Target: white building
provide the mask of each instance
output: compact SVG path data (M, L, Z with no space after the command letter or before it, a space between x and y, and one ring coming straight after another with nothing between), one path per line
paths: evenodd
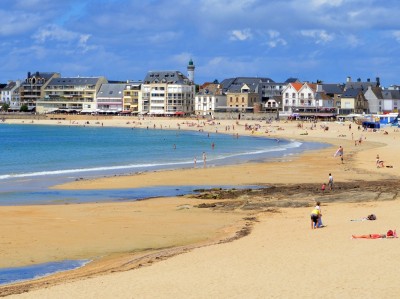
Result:
M316 92L316 84L306 83L299 83L289 83L282 91L282 103L283 111L291 113L300 111L305 112L313 112L317 109Z
M17 80L18 81L8 81L7 85L1 90L1 96L0 101L1 103L5 103L11 106L13 103L13 105L17 105L16 103L19 98L17 95L19 95L18 90L21 84L21 81Z
M400 90L382 90L383 103L382 112L385 113L395 112L399 113L400 101Z
M141 87L142 92L141 105L139 105L141 114L160 115L185 115L193 113L194 107L195 86L188 78L178 71L150 71L145 78Z
M214 83L204 83L201 87L198 93L196 94L194 107L196 115L205 116L213 116L215 111L219 108L226 108L227 104L227 99L226 95L222 94L222 90L221 89L220 84Z

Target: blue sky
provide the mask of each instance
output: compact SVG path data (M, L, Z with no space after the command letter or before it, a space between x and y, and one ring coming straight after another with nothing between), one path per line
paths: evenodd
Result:
M345 82L347 75L354 80L380 77L382 85L400 84L400 65L398 61L400 50L400 0L291 0L287 1L275 0L112 0L2 0L0 11L0 82L25 78L28 71L60 72L62 76L104 76L111 80L143 80L148 70L179 70L186 74L186 67L191 57L196 65L195 80L198 84L213 80L239 76L251 76L268 77L277 82L283 82L289 77L296 77L304 81Z

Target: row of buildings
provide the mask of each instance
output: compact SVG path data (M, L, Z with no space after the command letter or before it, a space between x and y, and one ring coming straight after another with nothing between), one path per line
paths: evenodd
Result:
M28 72L25 80L10 81L6 84L0 85L1 94L0 105L8 111L29 111L39 113L123 114L168 116L175 115L190 115L213 116L219 113L252 113L275 112L290 115L330 117L336 115L361 114L382 114L390 112L397 112L400 104L400 86L382 87L378 77L375 81L358 79L354 82L349 76L345 83L328 84L321 82L314 83L302 82L295 78L289 78L284 82L278 83L269 78L249 77L241 77L225 79L221 82L208 82L197 86L194 81L195 67L191 59L188 64L186 76L179 71L149 71L143 81L114 82L104 77L62 77L60 73L38 72L32 73Z

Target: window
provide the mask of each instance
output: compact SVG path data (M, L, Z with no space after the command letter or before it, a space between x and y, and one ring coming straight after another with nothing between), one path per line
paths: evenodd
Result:
M295 93L292 93L292 98L295 98Z

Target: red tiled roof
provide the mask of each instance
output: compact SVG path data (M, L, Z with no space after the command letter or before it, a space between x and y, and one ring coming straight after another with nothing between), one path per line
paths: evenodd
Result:
M317 85L315 84L310 83L306 83L309 87L311 89L314 91L316 91L317 87Z
M299 91L303 85L303 83L289 83L298 91Z

